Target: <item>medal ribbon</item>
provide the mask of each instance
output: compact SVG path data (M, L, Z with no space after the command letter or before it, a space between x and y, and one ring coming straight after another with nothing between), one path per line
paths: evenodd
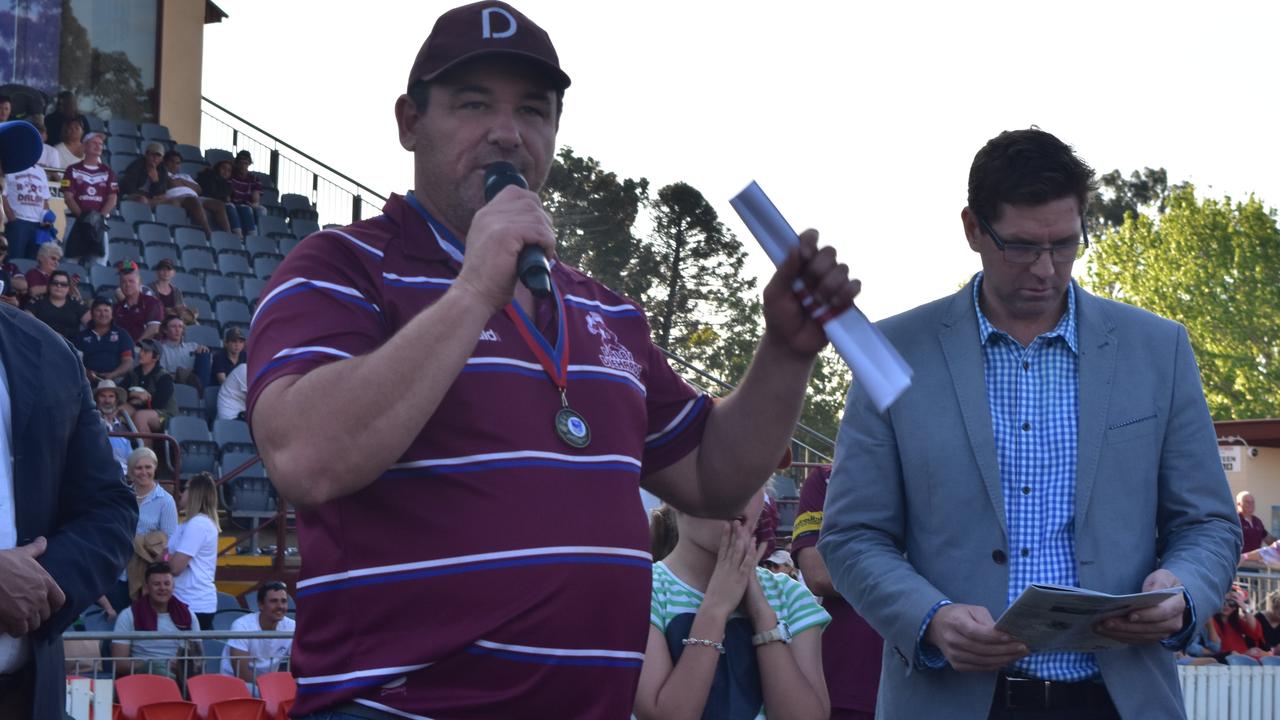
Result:
M557 305L556 342L554 347L548 343L534 323L519 305L513 301L504 306L504 312L511 319L523 341L539 362L553 383L560 391L563 400L567 387L567 370L569 354L569 339L565 330L565 311L563 301L553 283L553 292Z

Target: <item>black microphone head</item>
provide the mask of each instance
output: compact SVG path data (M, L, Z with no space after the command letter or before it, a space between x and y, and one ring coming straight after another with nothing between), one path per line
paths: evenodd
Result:
M486 166L485 171L484 190L485 202L490 201L503 189L509 185L515 185L526 190L529 185L514 165L505 161L496 161Z

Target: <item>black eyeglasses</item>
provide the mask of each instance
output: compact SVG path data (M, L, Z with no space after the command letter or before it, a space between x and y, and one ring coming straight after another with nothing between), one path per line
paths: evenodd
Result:
M69 287L69 284L66 282L51 282L47 283L52 287Z
M1085 218L1081 215L1081 240L1060 243L1047 247L1033 244L1013 243L1006 243L985 219L979 213L973 213L983 230L988 234L1007 262L1014 264L1035 264L1043 253L1049 253L1052 262L1056 264L1070 262L1081 257L1089 246Z

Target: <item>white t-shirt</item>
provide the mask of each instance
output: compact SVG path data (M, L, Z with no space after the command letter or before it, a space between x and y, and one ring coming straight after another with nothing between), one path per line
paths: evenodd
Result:
M38 223L42 220L50 196L47 176L45 172L36 165L23 171L7 174L4 194L13 212L11 220L15 219Z
M174 658L178 653L182 641L174 639L158 639L156 640L140 640L136 641L122 640L113 641L114 644L130 645L130 657L151 659L155 658L164 659ZM114 632L130 632L135 631L132 608L127 606L117 617ZM171 619L170 613L157 613L156 632L174 633L181 632ZM190 632L200 629L198 619L192 616Z
M283 661L291 654L292 640L271 638L256 639L234 638L227 640L222 656L221 673L225 675L235 675L230 656L230 649L234 648L249 655L252 663L254 677L281 669ZM231 626L231 631L248 632L261 632L260 613L253 612L236 619ZM277 624L276 631L292 631L296 628L295 619L285 616Z
M227 376L219 390L217 401L218 411L216 416L220 419L237 419L240 414L246 412L247 384L247 364L239 364Z
M170 553L179 552L188 555L191 559L185 571L174 577L174 594L195 613L211 613L217 610L217 592L214 580L216 561L218 532L213 522L206 515L196 515L180 525L175 533L170 537L168 546Z

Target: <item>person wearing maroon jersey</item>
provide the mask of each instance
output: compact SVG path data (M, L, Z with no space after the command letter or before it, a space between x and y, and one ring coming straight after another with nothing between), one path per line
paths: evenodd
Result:
M764 291L765 332L751 367L735 392L713 406L672 371L651 335L641 307L555 259L555 231L537 195L551 166L566 76L546 33L509 4L489 2L452 9L437 20L395 105L401 145L414 154L414 190L390 198L379 217L311 235L288 255L265 290L252 323L247 414L272 482L296 506L302 563L297 589L298 623L292 666L299 687L295 715L480 718L626 718L631 712L646 645L652 562L638 488L645 487L687 513L727 519L738 515L775 467L798 417L810 369L827 338L790 288L801 281L830 307L846 308L859 290L829 247L820 250L810 230ZM533 244L549 257L552 293L539 299L516 280L517 254ZM485 167L497 160L514 164L530 187L508 186L485 204Z
M98 133L91 133L83 139L85 159L68 167L63 176L62 182L63 196L68 208L76 218L77 223L68 234L66 241L67 255L87 266L91 261L105 262L107 252L105 244L105 220L118 204L119 186L115 172L100 160L104 146L104 137Z
M824 634L822 651L824 673L831 702L831 720L871 720L875 715L876 698L880 677L883 640L836 590L823 560L816 550L831 468L827 465L815 467L807 476L801 490L798 512L794 527L791 551L806 586L819 598L832 619Z

